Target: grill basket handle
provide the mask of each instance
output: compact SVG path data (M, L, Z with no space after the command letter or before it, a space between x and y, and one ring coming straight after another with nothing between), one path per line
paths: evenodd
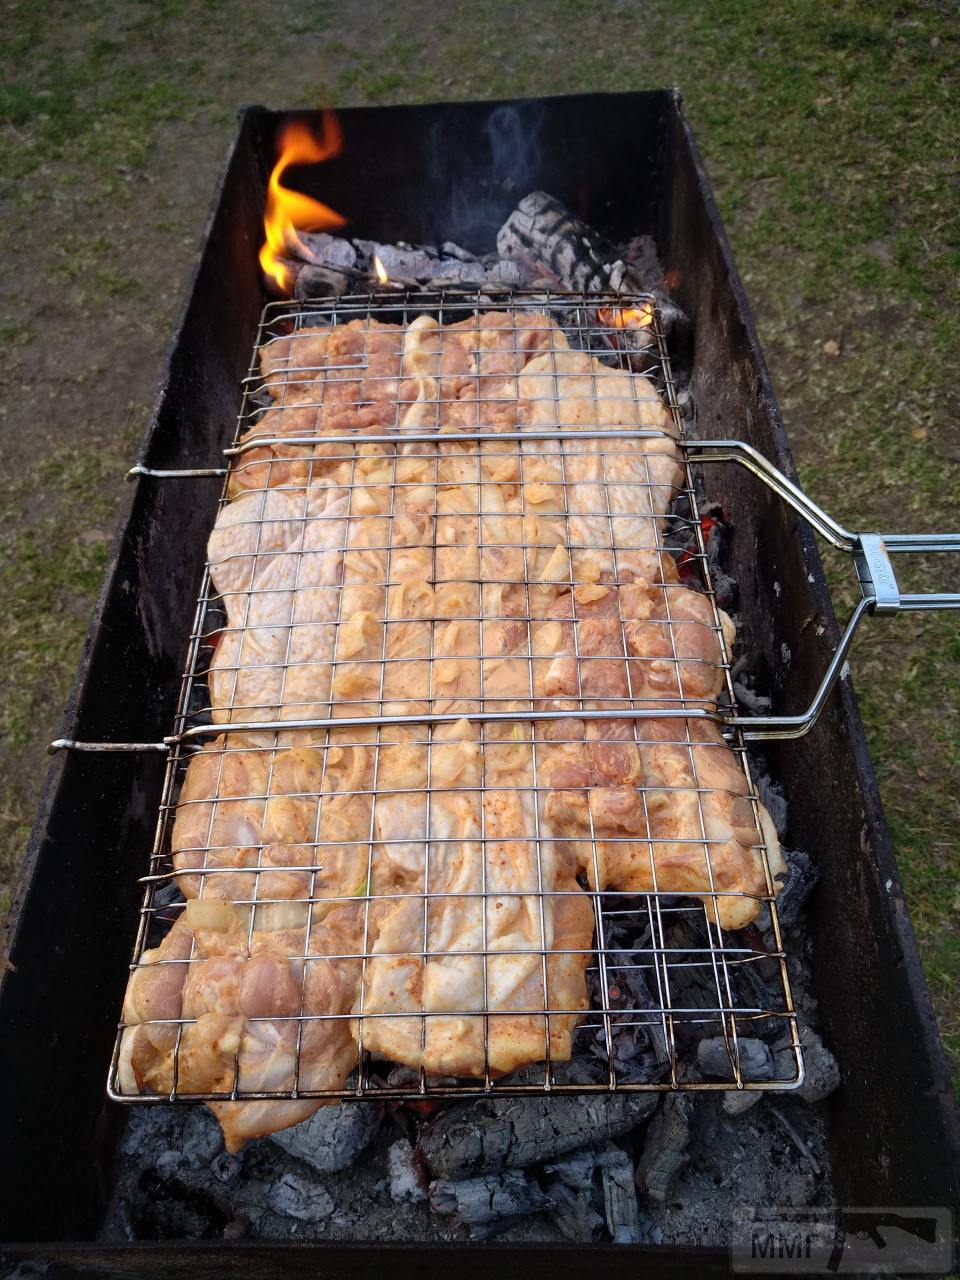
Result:
M862 595L845 626L838 645L813 700L804 712L794 716L725 717L725 723L740 728L748 740L801 738L813 727L842 671L851 642L865 614L892 615L902 611L924 611L960 609L960 592L901 593L890 556L897 553L960 552L960 533L908 534L857 533L846 529L752 446L736 440L706 440L691 442L684 452L689 463L733 462L749 470L810 523L814 530L836 547L852 555Z

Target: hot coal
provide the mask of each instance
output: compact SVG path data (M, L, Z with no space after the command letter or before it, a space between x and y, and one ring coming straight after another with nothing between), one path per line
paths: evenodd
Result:
M839 1063L820 1037L802 1017L798 1021L804 1064L804 1081L794 1095L809 1103L815 1103L823 1100L837 1089L841 1082ZM787 1040L773 1046L776 1068L779 1072L793 1061L793 1052Z
M286 1172L270 1188L267 1194L267 1202L276 1213L305 1222L315 1223L330 1216L334 1207L333 1200L321 1186L291 1170Z
M517 262L528 275L549 272L557 283L584 292L642 292L644 285L638 273L620 257L614 247L578 218L558 200L543 191L534 191L523 198L497 234L497 250L501 258Z
M440 244L381 243L360 238L349 239L324 233L300 233L283 261L294 282L294 296L301 299L334 297L366 288L444 288L501 291L517 288L539 288L622 294L652 293L656 299L664 328L676 346L681 346L690 325L685 314L669 296L653 238L641 235L622 248L612 245L548 193L534 191L523 198L497 234L496 248L485 254L476 254L449 240ZM653 342L652 332L644 329L616 329L613 342L620 349L640 352Z
M741 1116L760 1102L764 1096L762 1092L754 1090L735 1090L724 1091L722 1099L722 1107L724 1114L733 1117Z
M323 233L301 233L298 237L298 257L285 262L295 277L295 297L302 298L338 296L362 286L380 283L375 258L394 286L453 287L519 287L537 283L537 274L525 275L518 264L489 255L482 259L452 242L445 242L442 246L381 243L363 239L347 239Z
M520 1170L514 1170L456 1181L438 1180L430 1185L430 1206L436 1214L455 1217L457 1221L470 1227L472 1238L487 1238L503 1225L513 1219L554 1209L556 1203L542 1191L537 1181Z
M793 927L799 924L806 902L819 880L819 870L809 854L801 850L793 850L781 849L788 869L782 880L783 887L777 901L778 917L782 927Z
M755 771L755 784L761 802L765 807L772 820L779 839L782 840L786 837L787 829L788 803L782 785L772 779L766 771ZM738 687L735 683L734 688L739 700Z
M383 1114L381 1106L373 1104L363 1107L349 1107L335 1106L323 1107L302 1123L272 1135L272 1140L290 1154L302 1160L318 1172L329 1173L338 1171L351 1165L379 1130Z
M596 1152L587 1150L546 1165L545 1172L548 1177L547 1187L556 1207L552 1216L553 1220L566 1237L575 1242L588 1243L599 1239L605 1227L604 1209L595 1184Z

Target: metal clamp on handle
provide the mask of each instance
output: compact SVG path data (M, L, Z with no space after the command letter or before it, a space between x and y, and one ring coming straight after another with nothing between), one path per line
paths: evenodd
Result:
M735 462L755 474L774 492L808 520L816 532L838 548L852 555L863 595L849 619L814 699L803 713L793 716L727 717L724 722L741 729L748 740L791 739L804 736L816 722L840 674L854 636L865 613L891 615L904 611L960 609L960 593L901 593L890 556L897 553L960 552L960 533L938 534L886 534L849 532L756 450L744 442L727 440L694 441L684 450L688 462Z

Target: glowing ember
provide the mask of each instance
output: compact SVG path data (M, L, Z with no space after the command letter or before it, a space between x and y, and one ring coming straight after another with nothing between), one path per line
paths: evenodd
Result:
M610 328L627 329L637 329L649 327L653 322L654 315L652 305L646 302L641 308L598 308L598 317L601 323Z
M280 291L288 294L292 291L293 275L281 259L295 249L307 258L311 256L296 234L298 230L329 230L345 226L346 219L326 205L302 193L292 191L280 184L286 170L293 165L318 163L337 156L342 148L342 132L336 116L332 111L323 111L323 136L317 139L303 123L293 122L284 129L279 138L279 158L269 179L264 222L265 241L260 251L259 260L265 275L272 280Z
M374 254L373 259L373 264L378 281L383 285L389 284L389 276L378 255Z

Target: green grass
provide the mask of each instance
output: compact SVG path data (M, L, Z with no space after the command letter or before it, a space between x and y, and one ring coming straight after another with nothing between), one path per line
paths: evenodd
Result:
M445 6L408 0L395 5L255 3L212 4L107 0L98 6L5 5L5 55L0 97L0 183L9 252L0 265L0 329L8 364L0 415L0 550L5 606L0 622L7 685L2 694L0 881L12 876L43 773L42 745L54 732L102 565L104 544L89 533L109 527L208 202L239 104L256 100L277 106L503 96L679 84L697 132L751 297L805 485L845 522L858 527L932 529L952 524L960 482L958 254L953 176L958 132L958 15L953 4L795 0L650 0L641 6L579 0ZM934 1001L960 1077L960 858L958 852L960 669L957 625L941 616L871 623L853 655L858 689ZM935 566L910 570L921 588L937 580ZM841 604L852 600L848 578L834 573Z

